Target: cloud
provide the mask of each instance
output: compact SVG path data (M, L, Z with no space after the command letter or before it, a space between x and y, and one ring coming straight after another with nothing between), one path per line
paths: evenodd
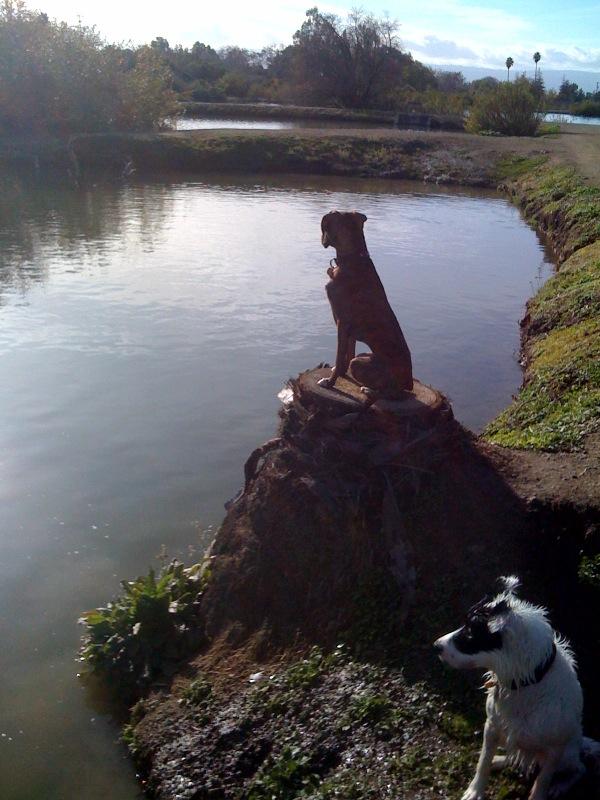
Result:
M404 42L405 47L412 50L417 49L424 57L431 58L437 58L447 60L459 59L468 60L476 60L480 57L475 51L468 47L463 46L454 41L441 39L435 36L426 36L425 41L421 44L405 41Z
M542 62L553 68L580 69L588 69L593 70L600 69L600 49L595 49L585 50L579 47L567 48L563 50L554 49L550 47L541 52L542 56Z
M168 6L148 3L143 0L105 0L101 3L84 0L37 0L50 17L73 23L80 17L83 24L96 26L100 34L112 41L131 41L135 44L148 42L157 36L164 36L172 45L179 44L189 46L198 40L217 47L233 44L257 49L270 44L288 43L305 18L305 12L311 4L303 0L282 3L277 0L264 0L251 6L241 0L227 0L217 4L207 3L199 4L194 0L170 0ZM329 3L319 4L322 11L329 11Z

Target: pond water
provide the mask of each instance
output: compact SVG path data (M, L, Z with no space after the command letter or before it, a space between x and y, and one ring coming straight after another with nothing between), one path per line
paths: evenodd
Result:
M271 129L278 130L306 128L340 128L355 129L369 127L378 127L393 128L392 123L387 124L381 123L377 124L360 121L304 120L278 120L207 118L179 117L175 121L176 130L221 129ZM562 113L551 112L544 115L544 122L554 122L593 125L600 124L600 117L585 117Z
M157 181L78 189L27 186L18 182L0 200L0 611L2 658L0 690L0 796L5 800L130 800L139 797L134 771L118 741L118 726L78 680L79 612L102 604L117 592L120 580L145 572L164 545L171 556L197 560L223 514L223 505L241 486L243 462L253 448L276 431L277 393L288 376L335 356L335 333L323 287L332 251L320 247L320 217L333 208L359 209L368 215L366 233L371 252L412 351L416 377L448 393L458 418L477 430L507 404L522 380L515 353L525 300L552 271L541 244L513 207L495 194L445 190L404 183L350 180L214 176L205 182Z
M338 128L353 129L379 127L393 128L391 121L389 124L375 123L360 120L356 121L302 119L294 120L279 120L208 118L180 117L175 120L175 126L177 130L220 129L271 129L278 130L308 128Z
M587 117L564 113L555 112L551 112L544 115L544 121L548 122L569 123L575 124L596 125L600 125L600 117Z

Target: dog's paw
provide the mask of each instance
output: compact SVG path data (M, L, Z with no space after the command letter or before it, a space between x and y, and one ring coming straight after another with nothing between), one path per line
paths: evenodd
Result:
M472 787L469 787L462 796L461 800L484 800L484 792Z
M318 385L321 386L325 388L329 388L332 386L333 382L332 378L323 378L317 381Z

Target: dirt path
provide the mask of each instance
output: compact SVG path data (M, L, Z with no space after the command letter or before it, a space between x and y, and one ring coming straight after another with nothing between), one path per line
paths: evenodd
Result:
M600 187L600 125L577 125L568 123L561 126L561 134L553 142L551 149L552 153L558 156L571 165L581 174L596 186Z

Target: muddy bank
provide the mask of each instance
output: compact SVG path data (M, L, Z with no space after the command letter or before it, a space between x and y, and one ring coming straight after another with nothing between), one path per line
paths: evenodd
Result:
M443 671L430 645L437 635L456 626L465 608L489 590L498 574L515 572L522 576L528 597L550 605L554 623L575 641L586 695L588 729L596 731L600 702L594 676L599 644L588 636L596 616L597 594L577 579L580 552L594 523L588 513L561 518L521 495L499 467L499 462L446 412L432 427L419 425L407 431L373 429L368 420L338 421L295 405L285 413L279 435L262 453L244 494L229 510L211 551L210 576L201 600L206 646L180 669L176 677L137 705L127 736L149 792L158 798L397 797L405 791L418 798L451 797L467 785L476 755L483 714L479 677ZM498 777L497 790L517 798L513 775Z
M302 398L284 410L278 435L248 460L246 492L231 505L213 545L197 603L200 632L204 645L172 675L165 673L135 708L126 735L150 795L167 800L181 798L396 797L405 791L418 798L451 797L467 784L476 756L483 714L479 677L444 671L430 646L436 636L455 627L466 607L489 590L498 574L515 572L522 576L528 597L549 605L555 625L574 642L580 660L588 730L598 733L599 696L594 673L600 648L589 632L595 625L598 591L578 579L581 551L591 546L600 521L588 508L557 510L520 493L497 449L482 444L453 420L447 407L435 418L409 424L367 416L338 416L304 404ZM506 774L497 778L497 790L518 798L514 776Z
M471 136L467 134L423 131L336 131L316 130L243 132L235 131L187 131L151 134L114 134L73 136L67 141L0 141L0 163L6 167L17 166L43 178L49 171L73 182L124 179L133 174L146 175L164 171L200 176L215 171L314 174L422 180L440 183L492 187L497 186L504 161L516 154L534 158L544 156L547 150L547 141L542 139L521 140Z

